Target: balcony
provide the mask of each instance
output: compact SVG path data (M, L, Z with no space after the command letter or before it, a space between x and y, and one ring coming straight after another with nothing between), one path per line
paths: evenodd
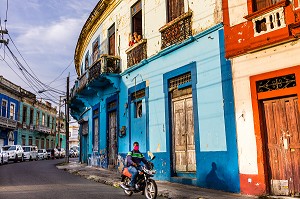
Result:
M17 121L7 118L0 116L0 126L5 128L12 129L16 129L17 127Z
M284 13L284 9L285 8L281 7L274 10L268 12L264 14L259 16L252 19L254 31L254 35L255 37L267 33L286 27Z
M192 12L187 12L160 28L159 30L161 33L161 49L163 49L170 46L174 44L180 43L192 36L192 26L191 22Z
M42 133L51 134L51 128L43 125L37 125L35 129L37 131Z
M100 59L96 60L93 65L89 68L89 73L88 82L90 82L95 79L99 77L101 74L105 74L110 73L117 74L121 72L120 67L120 60L118 57L110 55L104 54L103 53L100 57Z
M35 128L36 127L32 124L30 124L29 128L32 132Z
M147 41L146 39L142 39L142 40L135 44L133 46L126 50L127 58L127 68L128 68L136 64L137 64L142 61L142 60L147 58Z
M104 54L103 54L99 56L99 57L85 72L84 74L80 76L71 90L70 94L71 100L78 93L82 91L89 84L95 80L100 78L101 80L101 75L112 74L118 74L121 72L120 63L120 58L115 56Z

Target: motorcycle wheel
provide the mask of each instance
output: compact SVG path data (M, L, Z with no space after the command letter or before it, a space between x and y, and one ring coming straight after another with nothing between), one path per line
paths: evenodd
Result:
M158 191L156 183L153 179L149 179L147 183L146 181L145 191L144 192L146 198L149 199L155 199L157 196Z
M123 183L127 186L129 186L130 181L131 181L129 177L126 176L123 181ZM123 190L125 194L125 195L130 196L134 193L133 192L128 190L123 189Z

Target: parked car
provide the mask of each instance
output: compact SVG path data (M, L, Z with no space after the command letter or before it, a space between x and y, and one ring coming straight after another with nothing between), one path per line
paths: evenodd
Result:
M8 156L6 152L6 151L3 150L1 146L0 148L0 164L8 163Z
M15 161L16 163L18 160L23 161L24 161L24 151L21 145L11 145L6 152L8 156L8 159L11 160Z
M53 158L51 159L58 158L59 158L59 151L55 148L49 148L45 151L47 151L47 157L48 159Z
M72 158L78 157L78 151L75 149L70 149L69 153L69 157L73 157Z
M38 152L38 159L43 159L41 160L48 159L48 155L46 149L39 149Z
M59 158L64 158L66 156L66 152L64 148L59 148L57 149L59 152Z
M22 147L24 151L24 160L28 160L30 161L34 160L38 160L38 150L37 146L22 146Z

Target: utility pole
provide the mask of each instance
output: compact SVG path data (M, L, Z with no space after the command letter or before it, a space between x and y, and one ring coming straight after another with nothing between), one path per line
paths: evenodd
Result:
M60 145L61 147L60 138L60 129L61 123L60 125L61 113L61 97L60 95L59 104L59 108L58 123L58 147L61 148Z
M8 34L8 31L6 30L0 30L0 36L2 33L2 37L0 37L0 43L4 43L4 45L7 45L9 41L7 38L7 40L3 39L3 35L6 34Z
M67 83L66 100L65 104L66 112L65 110L66 114L66 163L69 163L69 81L70 73L67 78Z

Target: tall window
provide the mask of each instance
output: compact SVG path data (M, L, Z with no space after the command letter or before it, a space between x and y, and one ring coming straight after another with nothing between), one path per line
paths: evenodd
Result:
M94 40L92 47L93 45L93 63L98 59L100 55L99 54L99 38L100 37L96 38L95 42Z
M81 62L80 75L82 75L83 74L84 70L83 62L82 64Z
M33 140L32 136L29 136L28 143L28 145L32 145L33 141Z
M52 119L52 130L55 130L55 121L53 116Z
M115 25L114 24L109 28L108 32L109 42L108 44L109 48L109 55L115 55Z
M42 125L45 126L45 115L46 114L42 113Z
M269 7L277 3L283 1L281 0L253 0L253 7L254 11L257 11L262 9L265 8Z
M3 117L7 117L7 101L3 99L2 98L1 107L1 116Z
M99 141L98 143L99 137L99 116L98 118L99 113L99 109L95 109L93 112L93 133L94 137L93 144L93 151L98 151L98 147Z
M26 123L27 117L27 106L23 105L23 118L22 122L25 123Z
M14 121L15 117L15 105L16 104L12 103L10 105L10 119L13 119Z
M50 116L48 114L47 119L47 127L50 127Z
M89 65L89 50L86 54L85 59L85 71L88 69Z
M132 33L136 33L135 32L139 35L142 35L142 5L141 1L138 1L137 3L133 5L131 9L132 19Z
M31 108L30 111L30 123L32 126L33 123L34 111L35 110Z
M136 103L135 104L134 109L135 107L135 112L134 117L137 118L141 118L143 113L142 101L143 100L141 99L145 97L145 89L144 89L137 91L131 94L132 95L131 98L132 102Z
M40 125L39 124L39 122L40 118L39 120L40 116L40 112L38 111L37 110L36 119L36 126Z
M171 21L178 17L184 13L184 0L167 0L167 19L169 23Z
M26 139L25 135L22 135L22 145L26 145Z

